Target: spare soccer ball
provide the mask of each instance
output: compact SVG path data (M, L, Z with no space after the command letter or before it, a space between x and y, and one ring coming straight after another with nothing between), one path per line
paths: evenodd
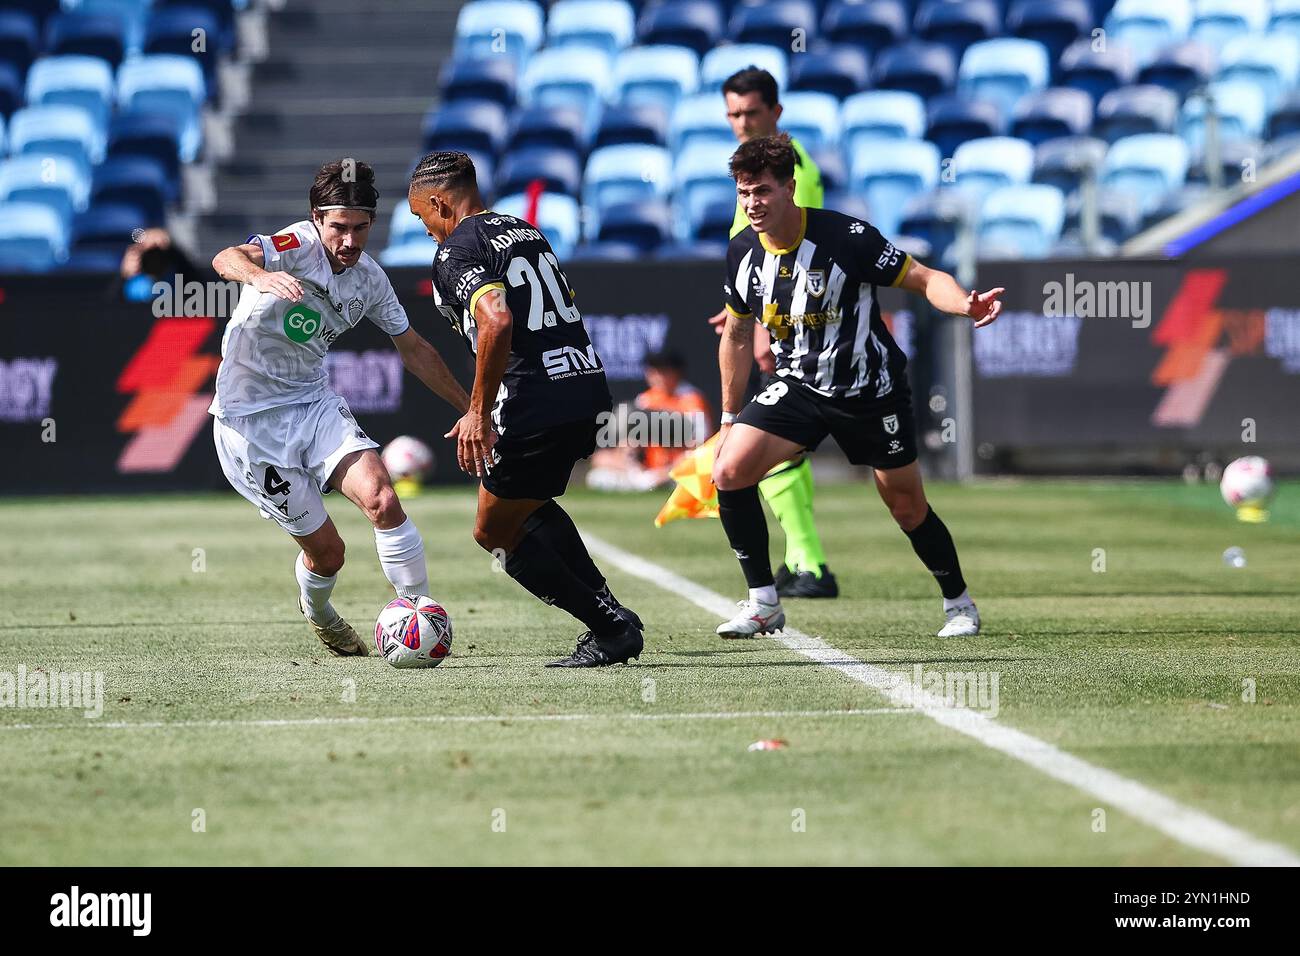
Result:
M424 443L418 439L410 436L399 436L393 440L383 449L381 457L385 466L394 480L412 479L420 480L426 477L434 466L434 456L432 450Z
M437 666L450 652L452 641L452 626L449 615L443 607L429 597L422 596L414 599L398 598L388 603L378 617L375 629L376 645L380 654L393 666L399 668L424 668Z
M1270 464L1263 457L1248 456L1234 460L1224 470L1220 483L1221 494L1226 503L1235 508L1262 509L1273 495L1274 488Z

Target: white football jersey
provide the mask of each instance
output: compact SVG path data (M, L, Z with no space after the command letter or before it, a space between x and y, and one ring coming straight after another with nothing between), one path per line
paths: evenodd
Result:
M300 281L304 295L296 304L244 284L236 309L227 324L222 343L222 361L217 373L216 393L208 411L221 418L244 416L272 408L315 401L327 391L328 377L323 365L325 353L338 336L366 318L391 336L400 335L411 325L382 268L367 253L362 253L357 264L335 275L313 221L305 220L290 225L275 235L250 235L248 242L262 245L265 271L286 271Z

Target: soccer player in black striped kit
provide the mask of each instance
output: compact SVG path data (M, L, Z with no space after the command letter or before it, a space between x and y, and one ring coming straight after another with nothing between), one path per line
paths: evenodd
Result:
M728 317L719 353L724 411L713 471L723 528L743 570L750 591L735 617L716 628L723 638L749 637L783 628L786 618L776 593L768 551L768 532L756 485L772 466L833 436L851 463L872 466L879 495L942 590L946 622L938 634L943 637L973 636L980 631L979 613L967 590L951 534L926 500L918 464L910 390L905 375L906 359L882 321L875 288L897 285L924 295L937 310L974 319L976 329L992 323L1001 310L1000 288L981 293L964 291L949 274L916 263L869 224L835 211L801 208L793 202L795 154L785 133L748 141L734 152L729 166L751 227L729 242L724 300ZM741 409L751 364L755 318L771 332L778 377Z

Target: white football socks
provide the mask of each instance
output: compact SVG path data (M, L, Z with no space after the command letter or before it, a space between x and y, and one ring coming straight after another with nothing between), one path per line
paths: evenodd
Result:
M943 603L945 612L957 607L974 603L969 594L969 589L962 591L962 594L953 599L944 598Z
M768 605L775 605L779 603L779 598L774 584L765 587L755 588L749 588L749 600L756 601Z
M409 516L402 525L389 530L375 529L376 548L383 571L399 596L411 598L428 595L429 585L422 537Z
M329 600L337 580L337 575L326 576L315 573L306 567L303 554L300 550L295 562L295 573L300 589L302 604L307 609L307 615L315 624L324 625L332 623L339 616Z

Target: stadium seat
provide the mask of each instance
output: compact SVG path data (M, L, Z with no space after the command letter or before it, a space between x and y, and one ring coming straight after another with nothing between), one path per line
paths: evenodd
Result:
M391 215L389 223L388 241L390 246L398 246L427 236L427 229L419 218L410 214L409 208L406 202L399 200Z
M455 53L458 60L487 60L500 59L503 52L518 67L522 66L542 44L544 36L544 18L541 6L531 0L472 0L460 9L455 26Z
M958 73L958 91L973 98L991 100L1009 113L1020 98L1027 93L1045 88L1049 79L1050 71L1046 48L1035 41L1016 38L1000 38L977 43L968 48L962 59Z
M824 147L809 150L810 155L820 171L823 189L826 194L843 190L848 186L848 172L842 150L837 147Z
M1300 0L1272 0L1271 15L1267 28L1269 33L1287 33L1300 36Z
M1133 201L1133 195L1126 190L1102 188L1096 193L1096 201L1100 236L1105 242L1117 247L1133 236L1138 231L1143 212L1141 206ZM1082 234L1083 200L1081 195L1077 194L1067 200L1063 234ZM1153 207L1163 199L1157 195L1152 202Z
M1006 116L993 102L973 100L959 94L949 94L931 99L928 107L925 138L938 146L942 155L951 156L962 143L974 139L1002 135L1005 129Z
M914 196L933 188L938 184L940 171L940 155L934 144L921 140L900 140L889 143L889 149L874 149L861 151L852 156L850 174L851 189L866 200L871 210L873 224L885 235L896 235L906 203Z
M692 238L707 206L710 201L728 201L734 211L736 200L735 184L728 174L728 163L735 144L697 142L676 155L674 170L674 197L677 238L684 241Z
M78 55L44 57L34 63L27 76L26 101L28 105L67 104L83 108L93 116L98 126L105 127L109 117L114 86L113 73L106 62L98 58Z
M715 143L735 149L735 139L726 117L724 100L715 92L695 94L679 101L671 117L669 127L669 148L675 154L679 154L695 143Z
M1071 137L1047 141L1035 148L1033 182L1053 185L1068 195L1078 189L1088 169L1099 177L1109 145L1105 141L1092 137Z
M653 199L668 199L673 187L672 156L666 149L657 146L633 144L620 144L595 150L588 159L583 180L583 204L594 221L607 206Z
M908 8L898 0L877 0L871 3L863 3L856 0L831 0L824 13L821 26L822 36L834 42L859 47L874 55L881 50L898 44L910 35L910 16Z
M476 176L476 182L484 198L489 199L496 196L493 187L495 180L496 162L493 156L485 152L470 150L464 150L473 165Z
M894 90L875 90L856 94L845 100L840 111L841 141L850 160L870 142L879 140L920 139L924 133L926 124L925 105L916 93Z
M79 107L62 104L26 107L14 113L9 125L9 146L12 155L36 154L54 154L70 157L85 167L98 163L104 155L105 135L90 113Z
M179 177L179 144L183 131L183 125L180 120L170 114L124 112L114 117L109 126L107 155L111 158L117 156L146 156L156 159L166 170L169 180L176 181Z
M580 212L577 200L570 196L553 193L545 193L539 198L536 227L545 234L560 262L565 261L580 240ZM527 197L523 194L514 194L503 198L494 203L492 207L497 212L522 218L527 208Z
M1159 50L1173 43L1187 38L1192 22L1191 0L1118 0L1103 23L1110 42L1124 45L1132 49L1138 64L1144 64L1152 59Z
M959 62L966 49L974 43L1000 36L1002 17L998 4L991 0L924 0L916 14L914 22L916 37L941 44L951 51L955 60Z
M144 54L167 54L192 57L202 70L209 94L215 94L220 88L217 82L217 66L220 56L230 51L234 33L227 35L219 21L209 10L196 6L175 6L152 11L148 18L142 49ZM195 50L195 30L201 30L205 38L204 49Z
M505 195L526 190L530 183L541 180L546 190L577 197L581 180L581 171L578 159L571 150L542 147L531 147L516 152L506 151L496 172L495 188L498 195Z
M922 41L907 41L883 50L876 55L873 71L874 84L877 88L915 93L925 100L952 89L956 74L955 61L951 52L947 47Z
M1269 17L1269 0L1195 0L1193 20L1189 37L1218 51L1231 39L1245 34L1262 32L1266 29Z
M690 48L672 46L644 46L629 48L618 55L614 69L612 98L615 103L631 106L643 104L653 104L669 112L681 97L695 93L698 86L699 58Z
M586 117L575 108L567 106L549 106L515 111L506 149L512 151L534 146L545 146L565 149L584 157L587 151L589 123Z
M1162 86L1176 93L1181 101L1192 90L1209 81L1215 65L1215 54L1209 47L1195 41L1186 41L1172 45L1161 51L1139 71L1137 78L1138 83Z
M76 215L71 232L72 245L80 249L96 249L116 251L120 255L133 240L134 231L147 225L143 212L137 208L126 204L111 203L102 205L93 204L84 212Z
M1110 189L1126 193L1134 200L1139 212L1156 204L1169 192L1182 186L1186 179L1190 156L1188 145L1181 137L1168 134L1145 134L1121 139L1109 147L1102 169L1101 183Z
M527 108L551 106L574 106L582 111L586 130L594 129L611 77L611 60L606 54L594 48L564 47L542 49L530 59L520 81L519 94L521 104Z
M391 244L381 251L378 258L382 266L390 268L407 266L428 268L433 262L439 245L431 236L423 235L410 238L398 244Z
M1214 80L1205 90L1213 97L1218 118L1218 134L1220 142L1258 138L1263 135L1268 114L1266 94L1258 85L1247 79ZM1205 118L1208 103L1203 95L1193 95L1184 104L1179 123L1179 133L1193 150L1203 145L1205 138Z
M1266 144L1261 154L1261 166L1265 166L1284 158L1289 158L1295 153L1300 151L1300 133L1289 133Z
M697 220L692 223L691 236L693 240L708 242L729 242L730 232L735 219L737 205L734 195L730 198L715 198L706 203Z
M1106 93L1133 82L1137 73L1137 64L1132 52L1125 47L1109 43L1104 51L1094 50L1091 39L1083 38L1070 45L1062 54L1059 63L1058 77L1061 84L1087 92L1096 104Z
M1296 133L1300 133L1300 91L1292 91L1276 106L1271 115L1268 126L1268 139L1275 140Z
M117 101L122 110L168 113L181 120L180 158L185 162L192 162L197 156L201 141L200 109L206 98L206 86L202 70L192 57L168 54L140 56L123 64L117 74Z
M57 212L45 204L28 202L2 202L0 206L0 220L6 225L0 235L0 258L6 272L46 272L56 267L67 254L67 232L63 221Z
M1202 182L1189 183L1181 189L1169 194L1158 204L1142 215L1136 231L1141 232L1154 226L1166 219L1185 211L1192 206L1202 203L1208 198L1208 187Z
M784 51L770 46L751 44L734 44L715 48L704 55L701 64L699 88L701 92L718 92L727 78L739 70L754 66L767 70L775 78L779 90L786 90L788 77L786 55Z
M1030 259L1045 257L1060 237L1065 215L1065 197L1059 189L1049 185L1031 183L995 189L984 198L979 214L978 235L980 244L1014 249L1019 257Z
M22 79L41 47L40 33L36 20L30 14L21 11L0 9L0 63L9 63Z
M794 57L790 78L789 90L827 93L841 100L868 87L870 73L870 66L867 54L860 48L846 44L819 47L813 54Z
M11 64L0 60L0 122L2 122L23 104L23 86L18 70ZM4 150L0 145L0 155Z
M69 252L67 258L53 268L60 273L114 273L120 269L124 253L111 250L90 248L80 249L73 247ZM142 281L151 284L153 280L146 275L138 275L131 281Z
M1240 184L1247 171L1257 172L1262 163L1264 143L1257 139L1240 139L1220 143L1218 158L1223 183L1228 187ZM1187 183L1192 184L1208 184L1210 170L1208 165L1211 161L1203 146L1194 151L1188 172Z
M805 51L818 32L817 9L810 0L770 0L760 5L739 5L735 7L729 27L729 37L736 43L769 45L782 50L791 50L795 39L801 30Z
M464 99L483 99L495 101L506 107L511 107L515 103L518 72L515 62L504 55L476 60L452 60L444 66L440 80L443 103Z
M125 26L121 19L111 14L100 14L65 11L52 16L45 27L45 52L55 55L76 54L97 57L106 61L115 69L124 58L126 42Z
M65 156L31 154L0 161L0 202L28 202L42 204L54 210L65 224L70 223L73 214L86 208L90 194L90 181L86 170L77 162Z
M425 118L422 141L425 150L473 150L497 155L504 144L507 131L506 111L497 101L464 99L441 104L429 111Z
M723 12L721 6L711 3L688 0L669 0L669 2L647 6L641 16L637 31L638 43L645 45L660 45L686 47L702 58L721 39L724 29Z
M174 184L168 180L165 169L155 160L143 157L118 157L108 159L94 170L90 201L97 205L104 203L121 203L134 206L144 212L148 224L160 224L165 221L167 204L176 198Z
M1010 134L1036 145L1051 139L1066 136L1086 135L1090 130L1093 118L1093 105L1090 97L1083 91L1066 87L1056 87L1028 94L1020 100L1015 109Z
M615 54L632 43L635 36L635 13L631 4L623 0L558 0L550 8L546 26L547 46L594 46L609 55Z
M621 203L607 207L602 212L596 237L599 242L620 242L634 245L642 252L650 252L670 240L672 233L671 213L665 201L644 200L639 202Z
M992 190L1003 187L1030 183L1033 171L1034 151L1032 145L1026 141L1010 137L990 137L966 142L957 149L953 157L953 169L956 189L972 195L980 201Z
M839 120L840 105L834 96L827 93L797 91L784 94L781 99L783 110L780 120L781 128L799 141L808 150L828 146L838 145L840 139Z
M907 203L899 227L899 234L919 238L929 245L931 252L929 261L940 263L950 262L952 253L961 231L963 222L974 218L973 214L977 207L970 197L955 190L943 188L937 188L928 192L915 196Z
M1216 81L1245 80L1257 84L1265 94L1267 106L1270 110L1287 93L1296 87L1300 77L1300 37L1285 33L1273 35L1254 34L1237 37L1226 44L1221 52L1219 69L1215 76Z
M861 197L846 191L827 192L824 198L823 208L834 210L864 221L871 221L871 211L866 201Z
M716 263L725 261L729 243L718 241L708 241L698 240L693 241L668 243L660 247L654 254L654 258L659 261L678 261L683 260L704 261Z
M1169 133L1174 132L1179 112L1179 101L1177 95L1169 89L1154 85L1137 85L1120 88L1105 95L1098 105L1093 134L1111 143L1128 136L1146 133Z
M635 144L665 146L667 142L668 128L668 113L660 105L653 103L607 105L592 144L593 149L622 144Z
M1014 36L1039 42L1048 52L1049 61L1054 67L1053 82L1059 82L1058 66L1063 51L1081 37L1089 38L1094 23L1092 9L1087 0L1018 0L1009 10L1006 22L1007 32Z
M139 55L143 48L146 23L150 14L154 10L177 5L193 7L198 6L218 17L221 30L228 34L233 33L233 19L223 19L206 3L189 0L170 0L166 2L143 0L63 0L62 8L85 13L109 14L118 18L123 24L126 56ZM230 4L226 3L226 10L230 13Z
M641 261L644 257L642 250L633 244L622 242L589 242L580 245L570 253L567 262L628 262Z

